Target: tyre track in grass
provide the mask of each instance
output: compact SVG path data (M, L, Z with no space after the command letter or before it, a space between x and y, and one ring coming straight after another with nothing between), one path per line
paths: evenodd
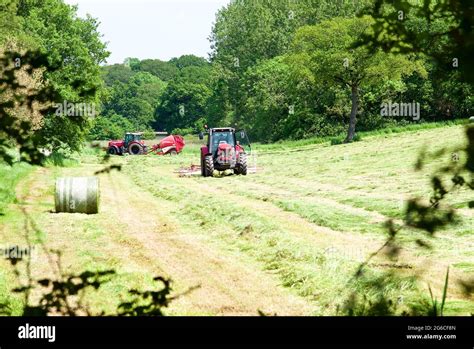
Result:
M236 183L228 184L212 184L190 178L182 179L191 182L192 187L199 192L217 197L222 197L227 202L253 210L263 215L270 216L279 227L298 238L302 238L319 250L330 250L334 253L340 253L344 256L348 250L348 257L354 261L362 261L371 253L378 249L385 240L385 236L378 238L374 236L367 236L351 232L343 232L315 224L296 213L283 210L270 200L265 201L248 195L244 195L236 188L240 187ZM410 248L405 247L398 257L397 264L402 265L411 265L414 273L418 273L421 279L431 284L434 289L442 289L444 284L444 276L448 265L466 260L448 256L449 260L438 260L443 251L438 252L435 256L431 255L425 256L418 254ZM465 299L457 282L459 280L465 279L466 274L451 268L450 275L452 282L450 299L454 300L459 299ZM355 207L348 212L357 213L369 213L369 217L379 218L373 223L378 224L388 217ZM250 182L245 187L267 193L271 193L271 186L267 184ZM323 200L324 204L339 206L349 206L333 200ZM294 196L294 192L286 191L279 187L274 190L280 194L285 194L290 197ZM382 258L375 258L373 262L387 264ZM444 239L443 233L437 239ZM223 181L219 178L210 180ZM301 197L302 201L308 198ZM243 180L249 181L248 177Z
M305 300L279 285L276 277L262 271L230 254L215 250L198 235L172 217L171 212L179 209L179 203L160 200L133 183L129 177L122 173L114 172L111 176L101 175L101 198L100 213L96 215L68 214L64 213L56 214L44 211L44 204L38 205L37 195L30 195L27 200L30 212L38 221L47 234L46 243L48 247L61 249L63 253L64 265L68 268L76 269L85 262L82 255L86 252L94 257L87 259L88 265L93 266L96 257L100 265L110 266L110 261L121 271L137 274L141 271L147 275L164 275L173 278L176 295L196 286L200 287L172 302L168 311L169 314L214 315L258 315L258 309L268 314L289 315L308 315L314 312L314 307ZM43 169L44 173L40 176L34 175L22 184L25 192L34 192L33 188L45 186L48 181L50 186L54 181L49 170ZM61 169L61 175L90 175L101 166L94 165L68 169ZM100 229L102 236L95 241L88 241L80 236L89 234L91 229ZM53 199L46 198L53 206ZM48 270L39 270L39 275Z
M404 230L398 237L402 240L409 239L410 243L404 243L403 248L397 258L397 263L401 265L410 265L413 269L413 274L417 273L423 283L429 283L435 289L441 290L444 286L444 279L447 267L456 263L465 262L468 258L470 252L472 256L472 241L464 240L457 238L453 238L451 234L439 231L435 238L428 238L427 235L415 230L408 231ZM355 245L357 250L363 250L365 256L375 251L385 241L386 233L380 234L380 231L375 234L360 233L355 231L347 231L342 234L335 235L333 242L336 246L342 243L343 247L343 252L347 248L352 249ZM456 269L451 268L450 273L451 286L450 290L452 298L465 299L462 290L457 282L473 276ZM381 227L390 217L379 214L373 214L366 218L376 217L371 219L370 224ZM419 247L414 248L414 240L419 237L427 241L433 246L431 250L424 250L420 251ZM333 207L332 200L322 199L321 202L328 205L328 209L340 207L336 201ZM348 214L363 214L368 211L354 207L354 210L348 209ZM460 247L456 245L463 240L463 246L464 254L460 255L454 252ZM300 200L311 202L317 202L320 198L313 197L309 199L303 195ZM387 264L385 260L376 258L373 262L378 263ZM392 219L395 223L400 224L404 223L399 219ZM315 231L325 231L318 227ZM379 239L376 235L380 235L384 239ZM287 195L295 195L292 193L287 193ZM304 221L307 218L302 217ZM441 245L439 248L437 242ZM345 239L348 243L344 243ZM342 204L346 206L350 205Z
M208 183L200 182L193 180L191 184L193 189L203 194L214 195L217 197L222 197L224 201L232 202L235 205L247 208L253 211L271 218L278 227L297 237L305 239L319 249L331 248L335 248L343 250L347 247L360 248L361 255L368 255L374 247L379 246L383 240L372 237L362 237L358 235L353 235L346 231L340 231L324 226L313 223L296 213L285 210L275 204L270 200L265 201L248 195L244 195L238 190L233 189L232 186L212 185ZM271 189L266 185L261 185L254 183L249 183L248 187L252 188L252 190L261 190L268 193ZM286 192L287 196L292 196L294 193ZM221 179L214 179L218 181Z
M171 304L171 309L177 313L210 314L235 315L256 315L258 310L268 313L283 315L302 315L312 313L312 308L308 303L279 286L274 277L257 270L242 261L215 250L198 236L172 217L171 212L179 210L179 202L160 200L131 181L127 176L121 173L113 181L118 191L113 189L111 184L104 181L102 194L111 201L116 195L119 202L126 202L128 209L121 212L117 219L128 226L134 228L130 230L130 236L141 242L148 258L156 259L163 270L180 285L180 291L184 291L188 288L199 285L200 287Z
M158 166L144 168L142 174L147 179L153 175L159 178L165 177L169 189L153 190L153 186L148 183L144 187L160 197L170 197L173 192L191 202L200 200L207 203L206 207L216 215L216 220L199 213L200 205L197 211L189 204L184 204L183 211L175 214L206 226L209 231L221 230L223 232L209 234L214 244L237 251L258 262L260 269L273 272L280 277L281 284L294 289L300 294L323 306L334 306L335 299L327 301L331 297L326 290L331 289L337 293L351 277L353 269L383 242L365 237L362 239L349 233L337 231L311 223L292 212L285 211L269 202L262 202L258 200L237 195L228 187L220 188L219 182L223 179L209 178L203 179L170 177L167 168ZM343 273L348 275L346 279L333 271L334 266L344 269ZM227 228L223 226L226 221L221 217L229 217ZM319 313L329 314L321 309ZM177 192L180 188L184 188L181 192ZM326 284L318 284L321 280ZM247 181L252 177L246 177Z

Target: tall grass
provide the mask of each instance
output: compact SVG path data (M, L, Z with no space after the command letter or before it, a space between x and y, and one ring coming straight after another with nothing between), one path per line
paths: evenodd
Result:
M34 167L25 163L16 163L12 166L5 164L0 163L0 179L1 177L0 186L0 215L4 215L6 207L10 204L16 201L16 197L15 192L15 188L17 184L20 180L28 175L34 168Z

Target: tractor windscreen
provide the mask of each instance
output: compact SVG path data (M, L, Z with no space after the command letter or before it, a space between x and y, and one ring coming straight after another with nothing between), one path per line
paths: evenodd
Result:
M232 133L230 132L220 132L218 131L213 133L212 137L213 149L217 149L218 145L222 143L226 143L232 146L235 146L234 138Z

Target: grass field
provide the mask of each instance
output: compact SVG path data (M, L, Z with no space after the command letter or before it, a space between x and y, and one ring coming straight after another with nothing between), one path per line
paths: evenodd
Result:
M0 174L16 187L17 202L8 193L1 197L5 205L0 220L0 237L4 243L22 245L25 233L23 207L41 229L34 241L62 251L62 266L71 271L93 270L114 268L120 275L89 296L89 307L112 312L128 287L150 288L153 275L166 275L173 279L174 294L179 294L195 286L199 287L173 301L165 313L171 315L257 315L259 310L267 314L290 315L328 315L343 314L353 291L359 295L355 314L370 314L362 304L385 299L392 300L397 313L423 314L430 305L428 284L437 298L441 298L446 268L451 267L445 315L468 315L474 313L474 302L462 292L457 280L474 277L474 214L467 209L459 209L460 222L430 239L413 230L403 230L399 238L404 247L397 260L388 260L382 256L374 258L362 278L352 278L359 265L387 239L383 223L390 218L401 220L405 199L415 196L430 197L430 171L442 161L449 161L451 156L430 165L422 172L415 172L413 166L421 149L427 147L432 150L443 147L460 145L464 141L463 126L454 125L423 130L398 130L391 134L367 134L358 143L339 145L301 141L256 146L251 161L259 169L255 174L217 178L179 177L175 170L200 162L198 140L190 140L180 156L132 156L116 157L111 161L122 165L122 171L101 175L101 207L98 215L54 213L54 181L56 177L91 175L103 166L98 155L90 150L81 155L77 164L66 167L15 169L0 168ZM9 302L14 313L19 311L21 299L8 292L15 277L1 260L0 279L0 302ZM34 258L33 272L38 278L51 274L46 256L40 252ZM472 200L472 193L460 190L449 202L456 205ZM421 236L432 245L432 249L420 249L415 242Z

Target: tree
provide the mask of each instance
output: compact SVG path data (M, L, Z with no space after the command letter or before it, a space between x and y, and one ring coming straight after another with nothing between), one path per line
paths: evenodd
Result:
M38 132L38 123L42 122L47 114L51 112L53 102L58 102L58 94L49 86L37 82L42 78L42 73L46 70L52 71L55 67L49 65L47 58L39 51L29 51L23 54L16 52L2 52L0 59L0 163L4 161L12 166L19 154L19 160L33 164L41 164L45 157L39 150L44 141ZM22 68L18 67L13 63L19 59L22 63ZM18 150L18 155L14 150Z
M184 68L192 66L197 67L201 67L206 66L210 63L205 59L191 54L192 55L183 55L177 58L173 58L167 63L173 65L180 70Z
M375 19L372 25L373 30L369 32L360 40L359 45L364 45L374 50L381 48L388 52L405 53L422 52L434 59L445 70L452 72L458 70L462 72L459 76L461 80L472 83L474 79L474 71L471 67L470 62L474 53L473 27L474 9L474 3L470 1L440 0L425 0L421 2L415 2L407 0L394 0L389 2L382 0L376 0L368 13Z
M123 64L127 67L133 70L139 70L140 62L141 61L137 58L131 57L127 57L126 59L125 57Z
M202 84L206 85L209 84L209 80L211 75L211 68L209 64L204 65L206 66L187 66L182 68L179 73L175 80L180 81L193 83Z
M110 90L110 96L108 100L104 102L103 109L103 115L105 116L117 114L127 119L136 131L148 129L155 120L155 112L160 102L160 97L165 89L166 84L157 77L147 72L138 72L132 76L127 83L116 82Z
M205 122L207 101L211 93L209 89L206 85L182 81L173 81L167 87L162 97L161 103L157 110L156 128L165 130L169 132L177 128L187 128L191 127L196 131L200 130Z
M115 65L105 66L101 67L102 77L107 87L111 87L117 81L123 83L127 83L134 74L134 72L128 66L121 64L113 64Z
M119 115L115 114L111 114L107 115L102 115L98 117L94 120L93 125L89 133L89 140L101 140L118 139L122 139L125 133L133 129L133 124L127 119Z
M211 94L210 85L212 70L210 64L203 58L192 55L186 55L169 60L179 68L179 74L170 82L162 96L160 104L156 112L157 117L155 127L161 129L171 132L175 129L186 129L189 131L196 131L201 130L207 119L207 106L209 98Z
M88 16L84 19L77 17L76 13L77 7L68 5L58 0L44 0L40 1L17 1L17 13L22 19L23 31L29 35L34 42L35 48L44 53L50 65L55 66L54 70L50 69L44 72L44 80L59 94L59 101L66 101L70 103L82 103L97 104L102 86L99 64L103 62L109 54L106 50L106 45L101 42L98 30L98 22L93 18ZM42 139L43 146L55 149L66 147L77 151L81 146L91 121L88 115L64 115L60 113L48 113L44 118L42 127L37 132Z
M104 61L108 54L97 30L98 23L92 18L81 19L76 17L76 7L67 5L58 0L28 1L6 0L0 2L0 25L0 50L2 58L1 71L5 78L1 99L5 106L10 105L11 110L6 109L0 114L7 132L1 136L6 142L6 146L19 146L21 159L29 162L40 163L42 158L37 149L48 148L55 150L65 147L77 151L81 146L90 123L89 115L81 113L70 115L63 113L57 113L56 105L66 101L70 103L87 103L93 105L97 102L101 92L102 82L100 75L99 64ZM2 30L4 28L15 29L11 32Z
M371 52L365 47L353 48L354 43L365 33L370 30L373 21L367 17L350 19L336 18L322 22L314 26L305 26L299 29L293 42L292 53L288 59L289 64L307 67L308 72L314 77L315 84L323 84L338 85L350 90L351 102L351 109L346 142L351 142L354 138L359 107L361 88L382 83L387 80L401 80L402 76L407 76L416 71L425 74L422 63L404 55L396 55L385 53L381 50Z
M257 1L247 0L233 1L227 6L221 9L217 14L210 38L212 50L210 58L214 68L212 105L209 106L209 118L216 122L239 124L246 123L246 117L254 112L248 109L252 104L246 101L247 94L243 92L247 86L254 82L246 80L247 72L263 61L287 54L294 36L298 28L304 25L313 25L325 19L337 16L346 17L352 17L370 1L364 0L355 1L349 0L337 0L274 1L268 0ZM307 115L309 119L313 115Z
M131 68L135 71L147 72L157 77L163 81L170 81L177 75L179 70L174 64L157 59L146 59L139 62Z
M289 80L290 70L287 64L283 63L283 57L277 57L273 59L264 61L251 69L247 70L246 80L250 82L246 91L249 94L246 102L246 109L253 111L245 117L245 124L238 127L244 127L251 133L253 138L263 141L269 141L283 138L283 134L287 118L291 117L292 112L289 97Z
M212 50L211 57L211 62L219 62L229 67L234 66L236 62L243 71L262 60L270 59L283 54L288 51L294 34L298 28L304 25L313 25L325 19L336 16L343 17L352 17L370 1L363 0L358 1L348 0L341 0L337 1L329 0L283 1L262 0L258 1L249 0L231 1L230 4L218 11L210 38Z
M474 100L472 100L474 75L470 62L474 50L473 29L474 3L467 1L433 0L426 0L421 3L403 0L387 1L377 0L368 13L375 19L371 31L366 33L357 44L366 46L373 50L382 48L385 52L399 53L403 54L422 53L428 58L429 83L435 87L428 98L429 102L425 108L428 112L427 117L437 121L440 117L449 119L469 116L474 106ZM423 88L419 83L412 91L416 92Z

